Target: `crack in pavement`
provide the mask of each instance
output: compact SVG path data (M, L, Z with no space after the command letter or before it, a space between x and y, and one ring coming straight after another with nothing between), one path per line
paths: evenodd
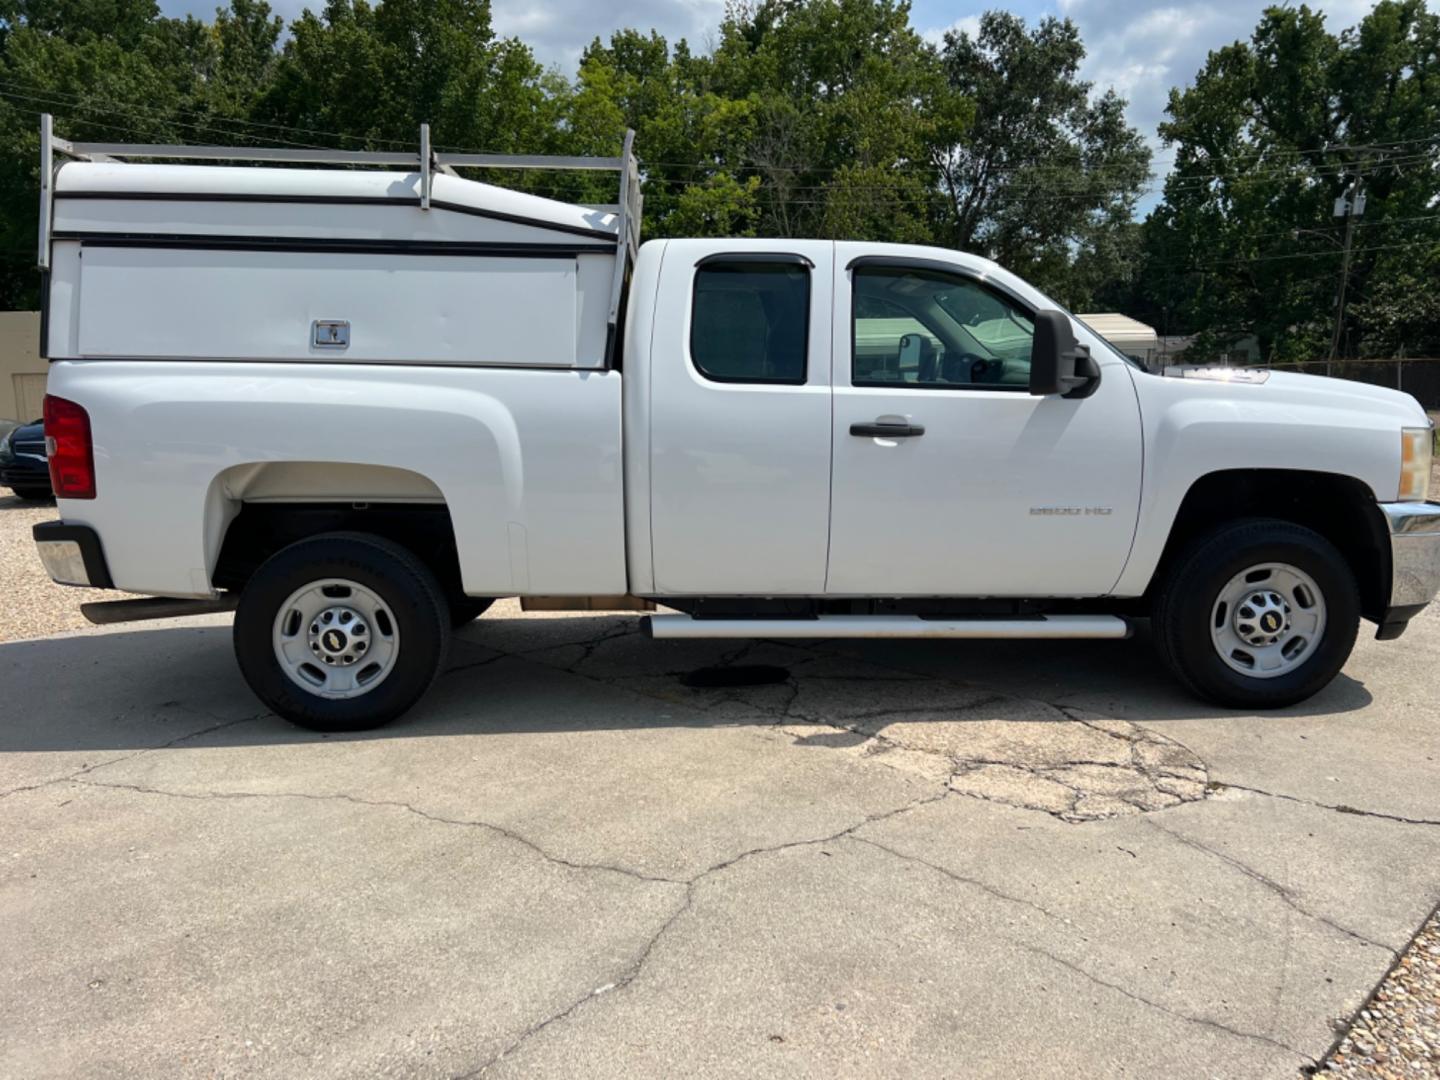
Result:
M109 788L184 799L249 799L282 798L342 801L369 807L399 809L434 823L485 830L527 849L547 862L580 873L612 873L647 883L680 888L679 902L609 983L571 999L564 1007L534 1022L464 1077L480 1076L545 1030L572 1017L589 1002L627 990L645 971L659 945L694 906L698 889L710 879L746 859L848 839L927 868L960 885L979 890L996 899L1035 910L1050 920L1066 921L1042 905L855 833L866 826L957 794L1042 811L1069 821L1062 813L951 787L958 775L994 764L1045 778L1081 796L1093 793L1050 773L1076 767L1134 772L1155 784L1173 778L1195 784L1194 773L1205 775L1204 763L1180 743L1128 721L1110 718L1109 723L1129 726L1122 732L1086 719L1072 708L1039 701L1074 723L1127 745L1130 764L1079 757L1056 765L1032 766L1005 759L947 757L952 767L940 791L870 815L835 833L747 849L686 878L652 875L614 864L580 862L558 856L514 830L483 820L444 817L403 801L370 799L344 793L268 792L185 792L110 781L89 775L96 770L231 726L263 718L264 714L215 724L160 744L90 765L67 776L1 793L0 798L18 791L67 782L98 789ZM547 664L583 678L674 704L625 684L625 677L603 677L580 670L606 643L633 635L637 629L627 621L585 640L516 651L496 650L496 655L447 668L446 675L516 657L538 663L534 655L578 648L581 655L567 665ZM1027 942L1006 938L1011 944L1055 963L1108 990L1184 1022L1205 1026L1233 1037L1266 1044L1313 1064L1315 1059L1267 1035L1236 1029L1216 1020L1175 1011ZM1289 890L1235 859L1145 819L1149 824L1180 842L1207 852L1276 893L1290 908L1366 945L1395 952L1304 908ZM752 709L779 724L802 719L796 715L804 675L789 679L789 698L778 709L750 701L732 689L721 700ZM829 718L803 717L807 721L856 735L875 744L913 752L939 753ZM1412 824L1440 823L1315 802L1238 785L1218 785L1317 807ZM899 676L817 675L811 678L846 682L959 684L897 671ZM1142 746L1181 749L1194 764L1177 767L1192 771L1189 776L1173 771L1176 767L1142 758ZM921 707L871 711L847 718L852 721L878 720L946 710ZM949 711L968 711L1003 702L1031 700L998 693ZM738 663L761 643L754 641L721 656L721 665Z
M133 759L145 754L174 747L184 742L219 730L264 718L273 714L266 712L253 716L220 722L202 729L178 736L164 743L140 749L82 767L74 772L37 783L15 787L0 793L0 799L23 792L32 791L67 782L74 781L104 767Z
M608 872L651 883L686 885L688 880L647 874L625 867L604 863L582 863L566 859L547 850L543 846L508 828L485 820L450 818L424 810L410 803L398 800L369 799L343 792L323 794L287 791L265 792L243 791L185 792L131 783L80 778L73 781L83 786L120 790L190 800L295 799L314 801L339 801L369 807L399 809L429 821L453 826L477 828L488 831L526 848L550 863L581 872Z
M623 972L612 981L575 999L561 1010L543 1018L530 1026L497 1053L474 1069L457 1075L453 1080L471 1080L482 1075L529 1040L553 1025L565 1021L588 1002L613 992L624 990L640 974L657 944L679 918L692 907L694 886L687 885L680 904L648 940Z
M798 848L822 845L845 839L858 839L853 833L867 825L893 818L947 797L948 790L910 801L897 808L869 815L839 831L823 836L791 841L749 849L708 867L684 882L685 894L679 906L663 923L616 979L573 1000L563 1008L533 1024L499 1051L473 1069L457 1075L454 1080L471 1080L484 1074L544 1030L569 1018L588 1002L625 990L638 978L660 941L693 905L697 889L712 877L748 859Z
M429 822L488 831L522 847L551 864L582 873L610 873L648 883L683 887L682 901L613 980L568 1002L565 1007L533 1024L480 1066L462 1075L468 1077L479 1076L540 1032L572 1015L588 1001L626 989L641 974L658 944L692 905L698 888L712 877L748 859L797 848L820 845L854 837L855 831L949 797L949 788L907 802L898 807L866 815L842 829L817 837L810 837L750 848L709 866L689 878L673 878L647 874L614 864L579 862L559 856L517 832L484 820L449 818L398 800L368 799L346 793L268 792L243 791L223 792L185 792L139 784L105 780L81 775L51 782L69 782L94 789L117 790L162 797L204 801L216 800L287 799L342 802L365 807L402 810ZM990 889L981 882L964 879L934 867L948 877L982 889L1002 899L1036 908L1033 903ZM889 850L874 841L862 840L869 846ZM209 731L244 721L233 721L204 730ZM166 745L205 733L193 732ZM910 858L894 851L895 857Z
M1130 803L1142 814L1186 802L1198 801L1218 790L1228 788L1338 812L1416 825L1440 825L1440 819L1413 818L1339 804L1330 804L1234 783L1210 781L1204 761L1183 743L1131 721L1115 717L1101 717L1104 722L1127 725L1131 732L1116 732L1085 716L1077 706L1038 699L1023 699L985 687L993 696L967 706L973 708L1010 700L1032 700L1103 736L1129 744L1132 768L1150 781L1156 790L1176 801L1165 806L1147 808ZM948 757L953 765L965 763L966 759L910 745L882 733L864 730L824 716L796 715L795 708L801 693L799 678L793 674L789 682L790 698L778 711L749 700L732 688L722 697L703 704L691 703L703 712L729 703L747 707L776 726L789 720L819 724L900 750ZM626 621L588 639L515 651L498 650L499 656L449 669L446 674L488 664L505 657L524 658L566 647L582 647L582 655L568 665L551 665L591 681L632 692L672 705L682 702L658 696L626 682L626 677L603 677L578 670L603 644L638 632L638 625ZM1027 772L1082 794L1063 811L973 790L957 789L957 793L995 804L1043 812L1071 824L1113 816L1070 813L1083 796L1097 794L1045 774L1080 762L1036 767L1009 760L991 759L988 763ZM885 675L829 674L812 678L849 682L932 682L974 691L981 688L970 684L863 661L883 671ZM733 663L760 645L777 645L810 655L802 663L847 657L822 648L823 643L757 639L721 656L720 664ZM1141 745L1172 746L1188 754L1193 764L1184 767L1203 773L1204 779L1184 775L1173 767L1147 765L1140 756ZM1174 781L1202 784L1203 794L1193 798L1175 790ZM852 719L882 719L912 710L900 709ZM1113 768L1116 763L1092 762Z
M1316 1064L1315 1058L1273 1037L1232 1027L1222 1022L1208 1017L1196 1016L1177 1011L1093 974L1081 966L1034 945L1008 937L1010 943L1026 951L1050 961L1098 985L1147 1007L1179 1020L1212 1029L1233 1037L1265 1044L1293 1055L1312 1066Z
M1086 719L1075 709L931 676L921 676L866 661L879 674L807 675L799 669L810 663L833 661L834 655L786 642L784 647L802 658L791 666L787 697L779 703L760 696L774 688L727 688L722 692L687 698L663 695L635 681L673 676L676 672L600 676L583 668L605 643L636 633L633 625L622 623L568 647L584 649L582 655L559 668L585 679L674 705L684 705L708 713L727 706L739 707L770 727L812 723L856 736L860 742L846 748L872 754L884 749L943 758L954 775L970 776L960 791L995 803L1044 812L1072 824L1130 813L1146 813L1206 798L1208 774L1203 761L1181 743L1129 721L1106 717L1110 725L1123 725L1123 731ZM1057 713L1056 723L1072 722L1108 742L1123 744L1128 763L1106 760L1079 753L1040 764L971 754L949 748L913 744L882 729L911 717L933 716L946 721L964 721L975 711L1007 703L1038 705ZM832 680L886 684L927 682L977 695L963 702L879 707L837 717L802 701L806 685L822 686ZM1070 792L1062 807L1047 792L1016 791L1015 777L992 777L976 771L983 764L1016 771ZM725 667L742 661L758 648L777 644L760 638L721 653L713 666ZM1073 771L1078 767L1111 770L1104 783ZM563 647L548 645L507 654L522 658Z
M1291 802L1298 804L1354 816L1366 817L1406 824L1425 826L1440 825L1440 819L1414 818L1378 811L1362 809L1345 804L1331 804L1284 793L1273 792L1251 786L1224 781L1213 781L1212 786L1218 790L1228 789Z
M1293 910L1367 946L1379 949L1394 957L1396 951L1389 946L1369 938L1332 920L1326 916L1306 908L1295 895L1294 891L1279 883L1235 857L1210 847L1202 842L1165 827L1156 821L1146 818L1146 824L1186 846L1216 858L1272 892Z
M846 839L873 847L898 859L925 867L960 884L975 887L995 898L1029 907L1050 919L1068 926L1073 926L1071 920L1051 911L1034 901L1005 892L980 879L965 876L917 856L904 853L868 837L850 834Z

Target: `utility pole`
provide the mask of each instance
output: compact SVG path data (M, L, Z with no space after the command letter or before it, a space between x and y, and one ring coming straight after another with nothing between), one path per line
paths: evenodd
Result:
M1332 366L1337 359L1342 337L1348 278L1355 223L1355 219L1363 214L1366 199L1361 191L1361 173L1357 171L1346 194L1336 198L1334 206L1334 216L1346 218L1343 248L1342 267L1338 292L1336 320L1330 353L1326 363L1325 375L1330 377Z

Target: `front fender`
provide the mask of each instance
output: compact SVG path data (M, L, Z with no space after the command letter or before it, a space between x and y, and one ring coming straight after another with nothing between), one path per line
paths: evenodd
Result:
M1366 395L1346 396L1341 389L1324 393L1267 395L1265 386L1137 376L1146 449L1140 513L1132 554L1114 590L1118 596L1137 596L1145 591L1158 565L1179 510L1190 488L1203 477L1220 471L1266 469L1334 474L1355 479L1376 499L1395 499L1399 478L1399 431L1406 417L1386 400ZM1314 380L1343 388L1346 384Z

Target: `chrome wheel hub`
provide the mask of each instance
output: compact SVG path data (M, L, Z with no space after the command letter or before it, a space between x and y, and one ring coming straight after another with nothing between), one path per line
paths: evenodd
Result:
M399 628L385 601L370 588L346 579L322 579L299 588L279 607L271 639L278 664L295 685L324 698L345 699L357 697L378 687L392 671L399 652Z
M1293 671L1317 651L1327 622L1325 598L1313 578L1295 566L1279 563L1262 563L1236 574L1219 592L1212 611L1211 630L1212 643L1221 659L1232 669L1254 678L1273 678Z

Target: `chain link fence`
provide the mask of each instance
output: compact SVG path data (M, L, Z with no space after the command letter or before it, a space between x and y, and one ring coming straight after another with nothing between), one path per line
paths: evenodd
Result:
M1267 364L1260 366L1277 370L1291 370L1307 374L1326 375L1401 390L1412 395L1429 411L1440 411L1440 358L1379 358L1342 360L1328 364L1324 361Z

